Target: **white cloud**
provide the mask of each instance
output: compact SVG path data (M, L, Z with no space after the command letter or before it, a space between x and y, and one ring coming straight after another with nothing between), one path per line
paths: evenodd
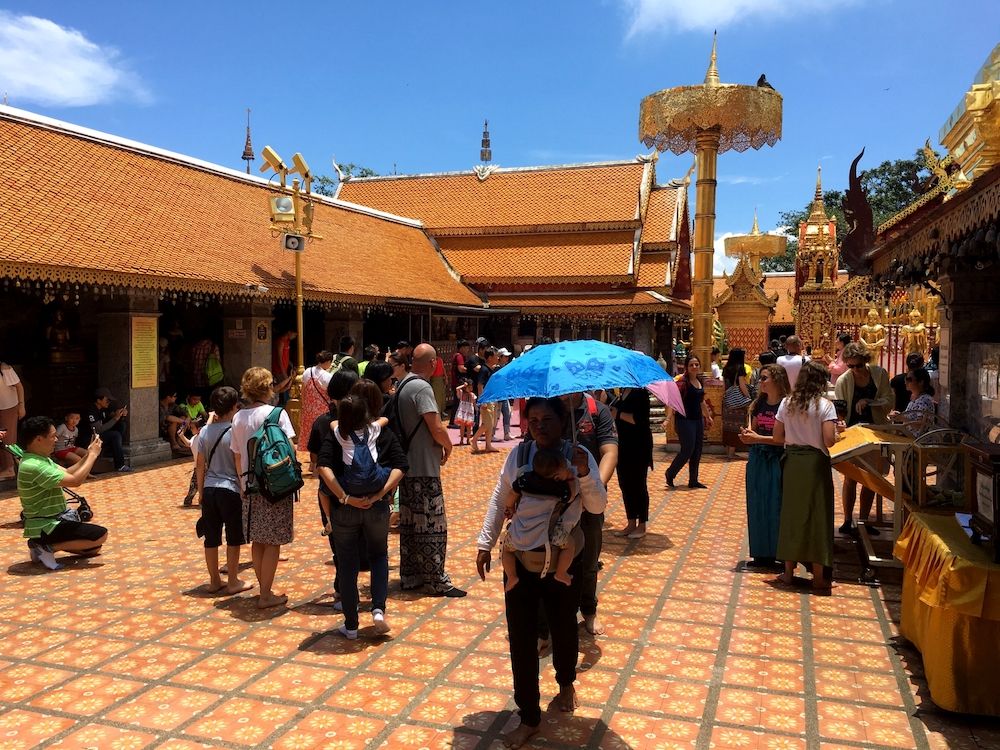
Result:
M692 31L710 31L721 28L736 22L750 22L770 18L830 10L839 5L852 4L856 0L696 0L620 0L630 12L629 37L657 31L677 32Z
M28 101L47 106L72 107L96 105L122 98L129 98L145 103L151 101L151 96L139 78L124 65L118 50L94 43L77 30L61 26L50 20L27 15L16 15L0 10L0 94L6 93L14 106Z
M739 185L758 185L771 184L779 182L783 179L784 175L761 176L747 175L724 175L717 178L720 184Z
M719 276L725 273L731 273L735 268L738 262L738 258L731 258L725 255L725 239L744 234L746 232L728 232L716 236L714 245L713 266L713 275Z

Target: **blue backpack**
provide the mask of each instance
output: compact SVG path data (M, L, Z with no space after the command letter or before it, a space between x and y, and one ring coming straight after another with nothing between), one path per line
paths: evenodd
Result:
M354 445L353 460L349 466L345 463L343 476L338 478L339 485L350 495L356 497L363 497L379 493L385 485L391 471L388 467L380 466L374 459L368 445L369 432L366 426L363 437L359 437L353 432L349 434Z
M290 497L297 499L299 489L304 485L301 468L293 446L279 425L281 407L275 407L262 424L248 440L247 449L249 467L247 473L247 491L259 494L271 502L276 503Z

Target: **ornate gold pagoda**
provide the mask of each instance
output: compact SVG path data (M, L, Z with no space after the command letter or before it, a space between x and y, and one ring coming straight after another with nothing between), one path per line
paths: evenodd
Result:
M760 85L723 84L720 80L717 68L716 39L713 44L709 67L703 84L670 88L653 93L643 99L640 106L639 138L647 146L680 154L693 151L697 157L697 167L692 318L694 353L707 363L711 352L715 215L718 154L732 149L739 152L774 144L781 138L782 118L782 96L762 79Z
M727 256L740 259L732 273L723 277L728 288L713 300L718 318L724 327L729 348L739 347L745 350L748 362L757 364L757 355L767 350L769 342L768 335L770 323L778 300L778 294L768 296L764 290L764 278L760 268L760 258L784 255L787 245L786 236L764 234L760 232L755 210L753 225L749 234L725 239L725 251Z
M822 195L821 168L818 167L814 200L807 220L799 224L799 241L795 264L796 277L795 306L796 333L802 341L804 346L811 346L813 355L819 357L832 349L837 306L837 293L836 284L839 262L836 233L836 220L827 216Z

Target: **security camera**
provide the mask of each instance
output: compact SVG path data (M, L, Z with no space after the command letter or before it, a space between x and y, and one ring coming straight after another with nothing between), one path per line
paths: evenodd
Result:
M279 173L287 173L288 169L282 160L274 150L269 146L265 146L262 152L262 159L266 162L260 166L260 171L265 172L272 170Z
M311 175L308 165L300 153L295 153L292 158L293 164L293 168L289 173L297 173L302 175L303 179L308 179Z

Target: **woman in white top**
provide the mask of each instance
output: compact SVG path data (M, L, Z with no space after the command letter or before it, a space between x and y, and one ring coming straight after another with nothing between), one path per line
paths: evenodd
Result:
M17 421L25 417L25 400L23 386L17 374L11 366L5 362L0 361L0 433L5 433L3 441L11 445L17 441ZM14 478L15 474L13 458L6 451L0 450L0 480Z
M274 397L272 373L265 368L251 367L244 373L241 383L241 395L247 406L236 413L232 421L231 445L242 489L244 539L251 544L253 566L261 590L257 606L262 609L282 605L288 600L286 595L273 593L272 588L278 562L281 545L290 543L293 539L293 499L289 497L274 503L257 494L247 493L245 472L249 470L247 447L248 441L276 407L270 404ZM278 425L290 441L294 441L295 433L286 411L280 410Z
M328 413L330 400L327 389L331 376L330 369L335 356L332 352L324 350L318 353L316 357L316 364L304 371L302 379L301 394L301 417L298 442L298 450L304 452L308 450L308 441L313 423L318 416ZM310 453L310 470L315 473L316 455Z
M829 373L826 367L815 361L807 361L802 365L792 394L782 401L775 418L773 443L785 446L782 482L782 501L776 558L784 561L785 570L777 581L790 586L794 581L794 572L799 561L813 566L813 590L827 593L833 586L825 571L833 569L834 493L829 449L837 440L837 414L832 402L823 397L828 385Z

